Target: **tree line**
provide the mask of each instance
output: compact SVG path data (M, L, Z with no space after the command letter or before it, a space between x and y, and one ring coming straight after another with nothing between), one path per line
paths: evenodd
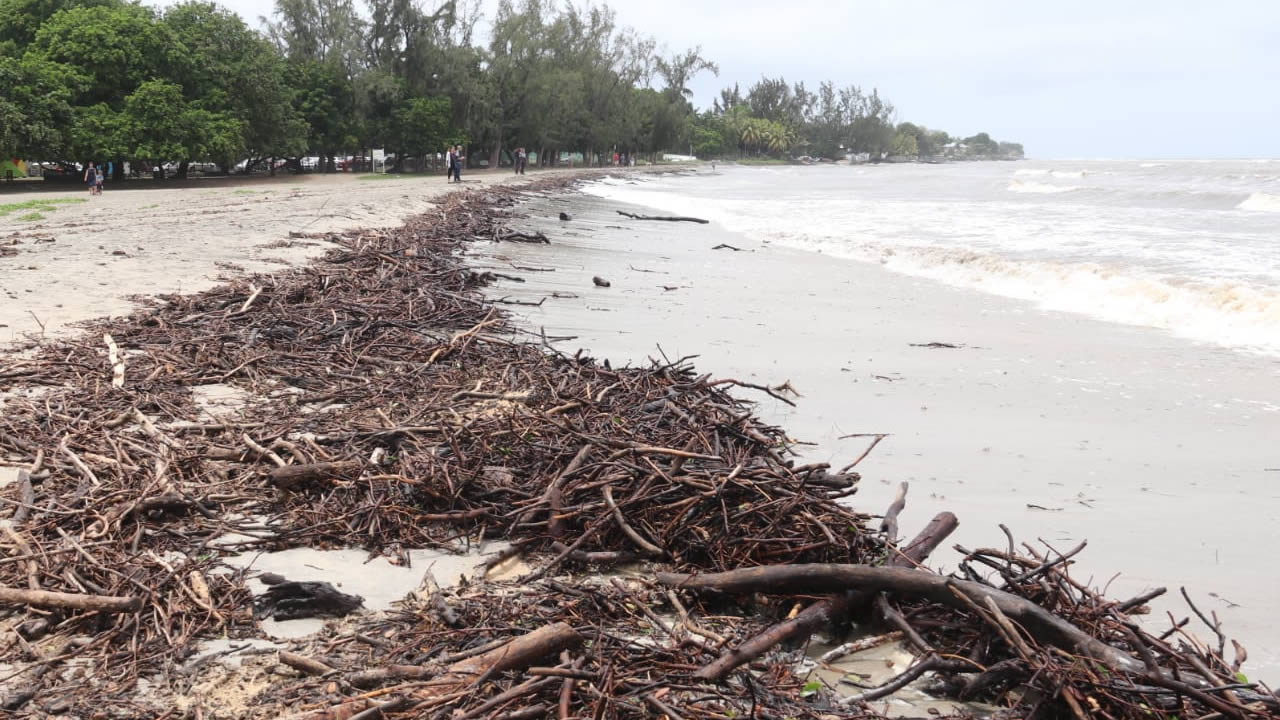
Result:
M548 0L502 0L479 42L481 18L476 1L447 0L428 6L419 0L279 0L261 32L214 2L189 0L160 11L125 0L0 0L0 156L63 161L112 160L118 176L125 161L146 167L176 162L181 176L191 162L212 162L227 170L246 158L245 169L270 159L288 159L298 170L303 156L319 156L325 169L336 169L335 158L367 148L387 148L399 163L434 155L448 145L467 143L470 162L507 163L514 148L524 146L546 165L567 150L591 159L616 151L642 155L689 148L704 157L761 155L841 158L848 154L932 156L954 140L911 123L894 124L896 112L877 92L822 83L814 93L779 79L763 79L743 95L737 87L723 91L710 110L696 112L688 85L700 73L719 71L699 48L661 53L655 41L620 25L608 5L560 5ZM980 134L964 143L979 157L1012 154L1015 148Z

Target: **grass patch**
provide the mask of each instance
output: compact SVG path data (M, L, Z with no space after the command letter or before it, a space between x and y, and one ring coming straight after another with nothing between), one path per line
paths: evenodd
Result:
M0 217L6 216L14 212L27 211L33 211L32 215L39 212L54 212L60 205L77 204L87 202L85 198L52 198L31 200L17 203L0 204Z
M233 192L234 195L253 195L258 193L258 191L247 189L238 189Z
M788 165L797 164L790 160L777 158L744 158L736 161L739 165L759 165L763 166L772 165Z
M46 216L39 212L32 212L18 217L17 220L26 222L44 220Z
M376 173L371 173L369 174L364 174L357 177L358 180L387 180L400 179L404 177L404 174Z

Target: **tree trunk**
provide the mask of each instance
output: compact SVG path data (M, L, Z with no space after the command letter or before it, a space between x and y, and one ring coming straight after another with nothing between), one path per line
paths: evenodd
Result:
M190 162L189 160L182 160L179 164L176 174L176 179L187 179Z

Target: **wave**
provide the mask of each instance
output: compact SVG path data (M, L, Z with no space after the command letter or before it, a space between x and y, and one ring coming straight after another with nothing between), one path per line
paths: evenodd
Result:
M1041 309L1083 314L1118 323L1160 328L1193 340L1280 354L1280 292L1261 290L1238 282L1194 280L1096 264L1015 260L971 251L937 248L880 248L878 262L892 271L932 279L947 284L1034 302ZM855 254L866 260L870 246Z
M1067 170L1039 169L1016 169L1014 176L1049 176L1063 178L1080 178L1084 177L1089 173L1085 170L1077 170L1073 171Z
M589 184L583 191L616 201L659 207L667 212L703 216L727 228L780 246L878 264L893 272L934 280L949 285L1027 301L1045 310L1076 313L1111 322L1159 328L1188 339L1280 356L1280 287L1243 280L1220 279L1211 268L1214 263L1188 267L1162 272L1119 264L1099 264L1066 259L1024 259L1005 256L999 248L986 252L883 240L857 239L861 233L848 234L846 221L801 223L803 230L794 223L795 208L769 211L775 204L757 198L746 200L701 197L681 192L648 192ZM1009 191L1063 193L1085 188L1015 181ZM1241 195L1212 194L1204 199L1215 209L1228 209L1241 202ZM1280 196L1254 193L1251 204L1280 210Z
M1271 194L1263 192L1254 192L1236 206L1237 209L1259 212L1280 212L1280 195Z
M1008 191L1018 193L1041 194L1055 194L1069 192L1082 189L1080 186L1066 185L1062 186L1043 183L1014 180L1007 188Z

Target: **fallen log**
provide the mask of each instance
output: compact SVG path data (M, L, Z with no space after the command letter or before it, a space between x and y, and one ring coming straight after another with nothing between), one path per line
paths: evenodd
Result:
M700 679L716 682L721 681L736 668L763 654L773 647L789 640L807 637L824 626L839 623L849 616L852 609L864 606L869 598L869 592L844 590L814 603L793 617L751 638L693 674ZM909 550L893 555L889 560L889 566L909 567L921 562L959 525L954 515L948 512L938 515L908 546Z
M970 606L956 597L951 588L956 587L974 600L990 598L1002 613L1021 624L1037 641L1077 654L1083 655L1116 668L1138 672L1145 669L1142 663L1127 653L1095 639L1068 622L1024 598L970 581L960 580L917 569L830 564L801 564L788 566L766 566L699 575L658 572L657 581L662 585L692 590L712 590L731 593L768 592L790 594L843 591L852 588L869 592L885 592L902 597L921 598L964 611L970 611Z
M289 489L309 481L339 477L347 477L359 472L362 466L360 461L351 460L300 465L285 465L277 467L270 472L269 476L273 484L284 489Z
M21 605L44 608L56 608L117 613L127 613L139 611L143 605L143 599L139 597L76 594L38 590L27 590L4 587L0 587L0 606Z
M630 213L618 210L617 213L622 216L637 220L656 221L685 222L690 222L708 225L709 221L704 219L684 216L649 216Z

